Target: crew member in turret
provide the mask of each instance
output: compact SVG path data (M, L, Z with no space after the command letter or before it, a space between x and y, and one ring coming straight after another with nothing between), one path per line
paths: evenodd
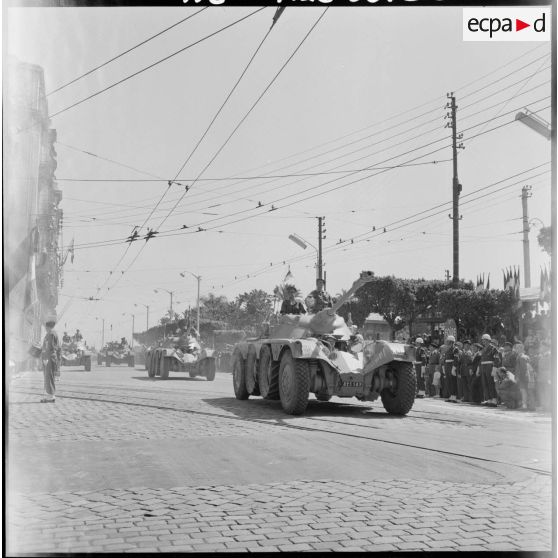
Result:
M315 304L313 310L315 313L326 308L332 308L332 299L330 295L325 290L325 281L321 278L316 278L316 289L311 292L309 296L313 296L315 300Z
M297 291L296 287L292 286L287 287L286 296L281 305L280 314L306 314L306 310L301 302L296 299Z

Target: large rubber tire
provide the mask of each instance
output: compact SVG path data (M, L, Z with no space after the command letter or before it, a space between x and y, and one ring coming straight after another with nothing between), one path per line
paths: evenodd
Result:
M279 386L278 382L279 372L279 364L273 361L271 350L268 345L264 345L261 350L257 375L260 393L265 399L272 400L279 400Z
M257 375L257 356L256 349L254 345L250 345L248 348L248 352L246 360L246 389L249 394L254 396L260 395L260 391L258 386Z
M152 357L154 374L155 377L159 377L160 375L161 361L162 355L162 351L158 350L157 350Z
M400 362L390 364L386 372L386 376L391 375L394 381L394 387L382 389L381 396L382 402L385 409L389 414L402 415L406 415L411 409L414 403L416 390L416 377L412 363Z
M249 394L246 388L246 364L245 360L242 356L242 354L239 350L234 352L233 356L232 371L234 392L237 399L241 400L245 400L249 398Z
M205 376L208 382L209 381L214 381L215 377L216 370L216 366L215 359L211 358L206 358L205 361Z
M160 377L163 381L164 380L168 379L171 366L171 357L167 357L162 354L161 353L160 364Z
M150 353L146 358L146 366L148 374L148 378L149 377L153 378L155 375L155 362L154 353Z
M85 371L91 371L91 356L85 356L84 359Z
M296 415L302 414L307 408L310 388L310 376L309 365L307 361L293 358L291 352L288 350L283 353L280 364L279 373L279 393L282 406L284 410L287 414Z

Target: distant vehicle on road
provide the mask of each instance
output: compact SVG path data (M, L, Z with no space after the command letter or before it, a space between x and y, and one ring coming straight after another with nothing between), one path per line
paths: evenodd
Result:
M187 372L191 378L198 376L203 376L209 381L213 381L215 377L216 366L215 362L214 353L212 349L201 348L196 342L186 342L186 340L180 337L169 337L164 340L160 346L152 348L147 351L146 362L146 367L149 377L158 377L161 379L168 379L170 372Z
M373 279L372 272L363 272L348 292L330 307L313 314L278 316L276 325L268 326L268 331L258 338L246 340L236 345L233 355L233 385L236 398L240 400L259 395L267 399L280 400L285 413L294 415L301 414L307 409L309 393L314 393L319 401L328 401L332 396L356 398L363 401L373 401L380 397L387 413L405 416L415 403L416 378L413 366L414 350L412 346L383 340L364 342L356 339L342 317L335 312L363 285Z
M130 349L127 345L123 347L120 342L109 342L100 350L97 356L97 361L98 365L102 365L103 361L108 368L113 364L126 364L130 367L134 367L135 364L134 357Z
M72 366L76 367L80 366L84 366L86 372L91 370L91 364L92 354L87 348L83 340L78 341L72 341L65 343L63 342L61 346L61 366Z

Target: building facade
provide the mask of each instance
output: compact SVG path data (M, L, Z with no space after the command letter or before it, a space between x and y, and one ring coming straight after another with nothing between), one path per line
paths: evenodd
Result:
M4 80L3 175L4 290L5 294L5 325L4 329L7 365L21 369L27 364L29 345L41 342L42 326L47 318L55 316L58 303L58 288L60 284L60 242L62 227L62 211L59 207L62 196L55 179L56 161L55 143L57 134L50 126L42 67L9 58Z

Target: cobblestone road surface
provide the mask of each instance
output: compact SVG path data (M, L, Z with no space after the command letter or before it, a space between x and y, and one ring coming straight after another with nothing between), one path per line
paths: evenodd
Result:
M193 380L145 381L142 371L94 369L89 375L63 369L56 405L37 404L41 391L41 375L29 373L15 379L9 386L7 555L49 552L127 552L301 551L550 550L552 545L550 450L544 444L550 431L550 417L537 413L523 413L445 404L440 401L418 401L408 418L393 420L375 404L326 404L313 401L304 417L284 416L278 403L256 399L240 403L233 398L230 375L219 374L215 382ZM516 447L502 448L511 439Z

